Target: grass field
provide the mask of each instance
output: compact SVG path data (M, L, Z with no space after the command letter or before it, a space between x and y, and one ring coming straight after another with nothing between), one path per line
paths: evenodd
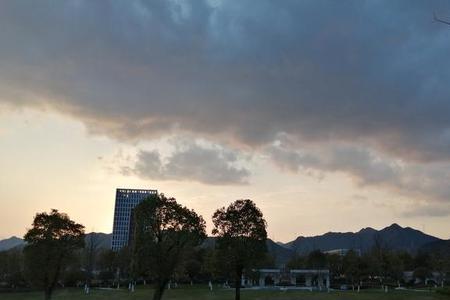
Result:
M381 291L362 291L358 293L350 291L337 291L328 293L324 292L292 291L261 291L243 290L241 296L241 300L262 300L277 299L288 300L292 299L313 300L345 300L349 299L374 300L378 299L395 300L431 300L450 299L450 297L438 294L434 292L392 291L385 293ZM118 299L130 300L151 299L153 291L150 289L140 288L133 293L123 290L94 290L88 295L83 294L82 289L68 289L55 291L54 299L75 300L120 300ZM234 299L234 290L224 290L220 289L210 292L206 287L180 288L167 291L163 298L167 300L176 300L181 299L192 300L196 299L217 300ZM29 292L31 293L4 293L0 295L0 300L36 300L43 299L43 293Z

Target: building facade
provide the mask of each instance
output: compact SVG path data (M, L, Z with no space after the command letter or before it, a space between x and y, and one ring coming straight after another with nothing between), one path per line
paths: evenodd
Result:
M251 280L243 276L241 279L241 285L245 287L252 287L256 286L261 287L287 287L303 288L311 290L314 289L321 290L330 288L330 273L328 269L290 269L292 270L284 269L260 269L256 270L252 270L257 274L257 277Z
M132 212L134 208L146 198L152 196L157 196L157 190L131 189L127 189L117 188L116 191L115 205L113 227L113 232L111 249L115 251L119 250L123 247L128 245L130 237L131 219Z

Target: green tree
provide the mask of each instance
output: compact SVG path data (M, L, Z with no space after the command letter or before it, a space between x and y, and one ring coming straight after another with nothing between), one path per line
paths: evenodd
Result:
M414 278L418 278L424 285L426 282L426 278L430 276L431 275L431 271L426 267L419 267L415 269L413 274Z
M346 253L346 254L343 258L343 268L344 274L347 280L351 283L352 287L353 290L355 286L355 282L359 282L360 276L360 259L358 255L355 251L351 250Z
M399 253L398 251L398 256L404 269L409 271L414 269L414 259L409 252L405 251L400 251Z
M390 252L386 254L387 266L387 273L388 277L392 279L399 287L401 279L402 281L404 268L403 262L398 252Z
M162 298L165 289L176 270L186 258L187 253L191 252L192 248L198 246L206 237L205 226L205 222L202 217L198 215L192 210L178 204L174 198L166 198L162 193L160 195L148 198L141 202L134 210L133 217L134 221L133 258L133 266L134 274L142 274L146 273L152 277L156 283L156 288L154 294L153 299L158 300Z
M85 247L83 253L83 262L85 273L85 284L90 288L93 277L93 272L95 268L100 248L100 242L98 238L94 232L91 233L86 236L86 242Z
M431 256L427 253L419 253L415 256L414 261L415 266L414 273L414 277L420 279L424 284L425 282L427 277L429 277L431 273Z
M23 257L21 249L14 248L9 250L0 252L0 282L6 283L9 287L14 288L18 286L23 285L24 281L23 274Z
M102 281L111 282L113 281L118 267L117 262L117 253L114 251L110 249L107 249L100 251L98 257L98 267L100 271L99 277Z
M262 259L267 251L266 244L267 236L266 227L267 225L262 213L251 200L238 200L230 204L227 208L223 207L215 212L212 218L214 228L212 232L217 238L216 246L220 254L231 268L235 269L233 272L235 284L235 299L240 300L240 290L241 280L244 270L250 268L256 264Z
M287 265L286 265L288 269L305 269L307 266L307 259L306 257L296 253L287 263Z
M122 279L135 279L139 273L135 273L133 266L133 251L131 247L125 246L120 249L120 250L116 252L115 259L115 264L116 268L114 277L116 281L117 287L120 287L120 282L121 284Z
M325 254L319 250L314 250L309 253L306 263L308 268L313 269L321 269L325 268L327 263L327 259Z
M371 249L368 254L367 261L369 266L369 272L372 277L378 278L380 283L383 288L384 286L384 282L388 274L388 267L387 254L390 253L386 243L381 236L377 234L374 238L374 243Z
M210 280L221 278L228 273L222 268L221 260L220 262L220 260L218 251L214 248L206 248L205 250L202 268L202 272L206 275L206 280Z
M450 254L438 253L432 253L431 258L431 264L432 270L437 272L438 276L438 284L440 284L442 288L443 287L446 273L450 271Z
M32 283L37 286L44 289L45 299L50 299L53 291L65 268L77 250L81 249L84 245L84 226L71 220L67 214L61 213L56 209L52 209L50 213L45 212L36 214L30 230L25 234L24 239L27 243L24 249L25 261L27 272Z
M337 277L343 273L343 260L341 256L337 254L328 254L327 257L327 264L331 274L331 277Z
M186 274L189 278L191 286L192 285L193 285L194 280L200 275L202 268L202 261L199 260L195 258L190 258L185 264L185 272Z

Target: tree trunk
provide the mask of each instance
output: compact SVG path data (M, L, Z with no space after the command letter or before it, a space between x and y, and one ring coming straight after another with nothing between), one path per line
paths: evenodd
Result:
M238 279L236 279L235 284L236 285L235 288L235 300L240 300L240 280Z
M48 287L46 288L45 289L44 294L45 300L50 300L52 296L52 290L53 292L52 288Z
M235 283L235 300L240 300L240 291L241 285L242 273L242 269L237 269Z
M166 286L168 282L168 280L163 280L165 281L159 282L157 283L155 291L153 296L153 300L160 300L162 297L165 291Z
M157 285L153 296L153 300L159 300L161 299L164 292L164 288L162 288L158 285Z

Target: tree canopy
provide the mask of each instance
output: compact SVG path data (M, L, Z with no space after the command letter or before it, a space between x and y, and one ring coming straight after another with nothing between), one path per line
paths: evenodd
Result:
M266 246L267 234L266 229L267 225L262 213L252 200L247 199L245 200L237 200L229 205L227 208L223 207L215 212L212 218L214 228L212 232L217 238L217 248L226 264L233 269L232 273L234 276L236 292L235 297L236 300L240 299L240 290L241 280L244 270L250 268L263 258L267 250Z
M31 282L35 285L44 289L45 295L45 299L50 299L54 288L62 275L66 266L77 249L83 248L84 244L84 226L71 220L67 214L58 212L59 211L53 208L49 214L45 212L36 214L32 226L25 235L24 239L27 243L24 249L25 259L28 275Z
M161 194L160 195L147 198L134 209L133 216L134 223L133 234L133 249L134 257L133 268L136 275L140 275L145 274L153 278L156 283L156 289L154 295L155 300L161 298L167 285L177 268L180 267L182 262L193 247L200 245L202 241L206 238L205 223L202 217L198 215L193 211L177 203L175 198L168 198Z

